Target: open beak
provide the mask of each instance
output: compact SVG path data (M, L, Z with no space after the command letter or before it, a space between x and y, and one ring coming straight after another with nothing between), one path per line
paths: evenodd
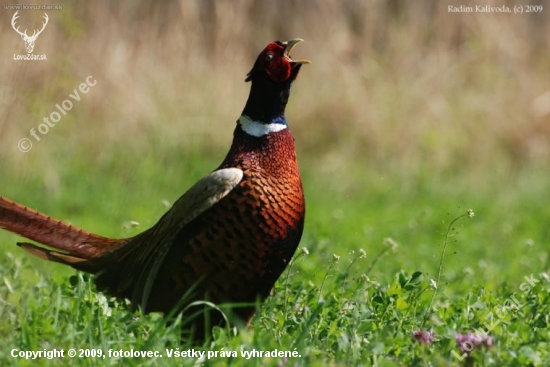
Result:
M311 64L311 60L293 60L290 55L291 52L295 46L299 43L303 42L304 40L299 38L295 38L290 40L285 43L286 45L284 51L284 56L288 58L292 63L297 64Z

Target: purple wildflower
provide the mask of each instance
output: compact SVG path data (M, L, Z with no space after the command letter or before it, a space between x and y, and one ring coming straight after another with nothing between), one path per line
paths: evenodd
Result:
M431 345L435 338L435 335L433 331L434 330L424 331L422 329L418 329L418 330L412 332L412 338L420 343L420 344Z
M488 348L492 346L493 342L492 337L487 334L483 334L479 335L473 334L471 331L464 335L462 334L456 334L455 338L459 346L460 351L463 352L471 353L476 347L481 346Z
M288 357L283 357L283 359L279 360L277 364L277 367L283 367L287 365L285 364L287 364L289 360L288 361Z

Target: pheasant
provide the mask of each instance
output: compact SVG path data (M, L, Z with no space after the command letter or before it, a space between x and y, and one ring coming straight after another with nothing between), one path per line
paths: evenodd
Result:
M231 147L221 165L190 188L153 227L131 238L119 239L106 238L75 227L0 196L0 227L42 244L47 248L24 242L17 245L39 258L71 266L75 269L93 274L98 289L121 299L129 299L134 309L139 306L143 312L182 313L184 318L191 318L186 329L190 338L202 339L209 335L211 326L224 324L225 317L218 313L209 314L192 308L203 300L216 304L225 303L242 304L232 310L233 320L247 324L255 312L257 302L265 299L296 250L303 232L305 213L305 201L296 156L294 139L285 120L285 110L291 87L303 64L309 64L309 60L292 60L290 52L303 39L292 39L286 42L276 41L271 43L260 53L246 79L251 85L249 97L235 128Z

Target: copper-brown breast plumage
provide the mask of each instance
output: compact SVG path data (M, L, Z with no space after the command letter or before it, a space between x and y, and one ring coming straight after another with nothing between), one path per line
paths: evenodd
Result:
M244 170L244 178L236 188L216 205L190 223L177 236L158 277L148 307L150 311L169 311L168 307L202 278L198 292L206 293L212 302L254 302L258 297L264 299L295 251L303 229L305 207L301 182L295 157L293 137L287 131L268 137L272 141L263 149L250 154L228 154L229 159L219 168L234 167ZM244 314L245 320L250 315Z

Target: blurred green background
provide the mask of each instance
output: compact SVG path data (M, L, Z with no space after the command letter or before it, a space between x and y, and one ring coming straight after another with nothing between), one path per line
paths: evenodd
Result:
M548 269L550 233L549 179L550 145L550 2L537 1L545 7L542 13L522 14L449 13L448 4L460 5L458 1L355 1L147 1L74 1L63 3L63 9L48 11L49 23L36 42L34 54L47 54L47 61L15 61L12 54L25 54L24 43L9 25L15 10L1 9L0 20L0 195L105 236L121 237L133 235L153 224L182 193L221 162L231 142L233 128L250 90L244 79L259 52L271 40L301 37L307 41L295 48L293 57L311 59L314 64L304 67L293 88L286 115L295 137L308 205L306 228L302 245L309 248L312 256L298 264L304 277L320 283L317 269L337 254L348 258L349 253L363 247L371 257L383 248L383 239L389 237L400 244L394 255L383 257L370 274L389 281L398 269L421 270L435 277L446 223L471 208L476 212L475 220L459 224L457 242L451 244L443 279L458 279L490 286L509 279L518 284L524 275ZM28 130L38 127L89 75L97 82L38 143ZM0 230L0 262L12 261L5 253L29 258L13 245L19 238ZM40 28L43 11L19 11L21 29ZM64 276L73 272L60 266L29 259L43 273ZM16 145L21 138L31 138L33 149L23 154ZM516 5L514 1L487 1L493 5ZM127 226L129 220L141 223L138 227Z

